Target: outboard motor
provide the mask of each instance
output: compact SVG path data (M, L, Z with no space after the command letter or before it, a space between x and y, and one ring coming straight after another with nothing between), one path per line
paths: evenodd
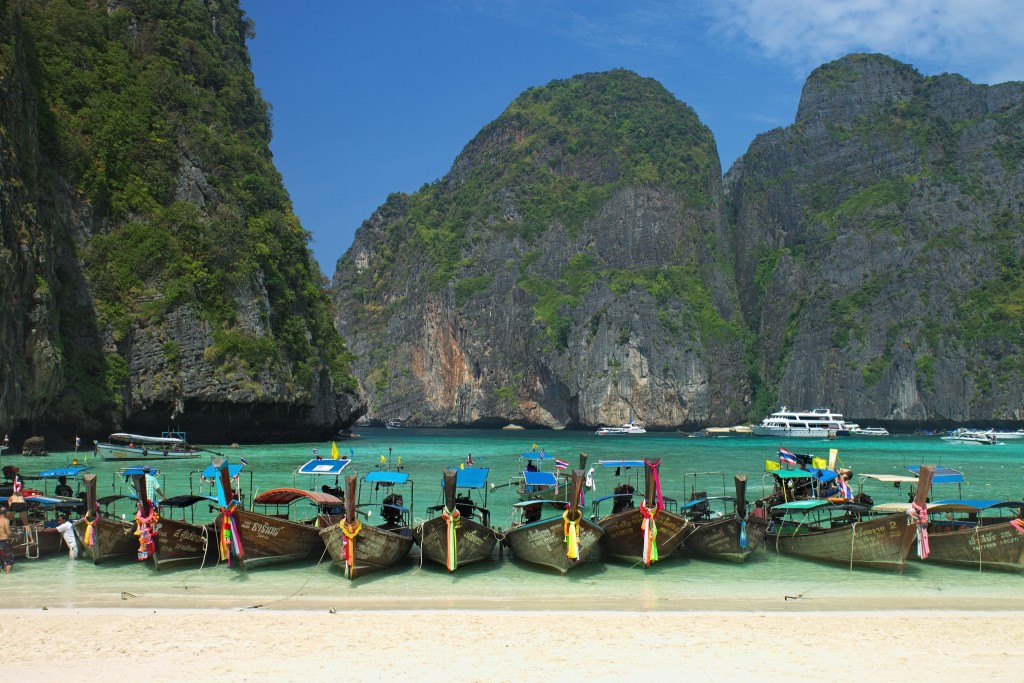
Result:
M385 497L382 502L381 514L384 520L384 529L402 528L403 524L403 515L402 511L390 506L395 506L404 507L404 499L400 494L392 493Z
M612 515L636 507L632 497L635 492L634 487L629 484L619 484L614 490L615 497L613 500Z

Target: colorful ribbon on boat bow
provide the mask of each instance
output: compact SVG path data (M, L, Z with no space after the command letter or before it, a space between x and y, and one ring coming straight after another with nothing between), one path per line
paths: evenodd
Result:
M138 561L145 561L155 550L155 536L158 534L155 528L156 524L159 519L157 512L156 506L151 503L140 501L137 506L136 519L137 527L135 533L139 538ZM143 513L144 506L149 508L148 516Z
M221 508L221 522L218 537L218 545L221 561L226 561L230 567L230 559L232 555L241 558L244 554L237 528L234 514L237 508L237 503L233 500L227 508Z
M97 525L99 517L99 505L97 502L91 518L86 520L86 527L84 541L85 545L93 546L97 544Z
M342 554L344 557L344 570L345 576L351 580L354 567L354 541L361 531L363 525L357 518L351 527L343 520L339 523L339 527L343 535L343 541Z
M660 479L657 467L652 465L649 469L653 477L655 485L656 503L653 509L647 506L646 499L642 500L640 510L643 517L641 528L643 535L643 542L642 559L645 566L658 561L657 533L656 517L665 507L660 484Z
M918 547L918 555L920 559L926 559L930 553L930 548L928 536L928 522L927 509L919 505L913 501L907 511L908 521L916 526L916 531Z
M1018 518L1011 520L1010 524L1016 528L1024 535L1024 519Z
M457 509L450 511L447 507L443 507L442 516L446 523L447 552L446 559L446 565L449 571L456 571L458 564L457 541L457 536L456 532L461 524L461 514Z
M580 532L579 528L583 515L582 511L576 510L578 517L574 520L569 520L569 514L570 510L567 509L563 514L563 528L565 536L564 541L567 548L567 558L574 561L579 560L579 542Z

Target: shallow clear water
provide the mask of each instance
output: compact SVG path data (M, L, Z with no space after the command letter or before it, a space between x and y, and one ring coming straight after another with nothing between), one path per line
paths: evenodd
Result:
M18 563L11 575L4 577L0 606L120 605L192 607L263 605L286 608L333 606L339 608L453 608L487 606L492 608L649 609L779 609L797 604L814 609L927 605L982 609L1024 606L1022 576L945 567L912 561L901 575L820 564L779 556L764 548L743 565L697 560L681 552L648 569L590 560L563 577L503 558L448 573L442 566L420 565L416 548L404 566L348 583L327 559L241 572L223 565L160 571L130 560L98 566L60 556ZM413 513L423 519L426 507L438 503L441 469L463 463L471 452L476 467L490 467L490 483L500 485L518 470L521 454L536 445L576 467L579 452L588 452L591 465L602 459L662 458L662 484L665 494L684 500L692 472L723 472L731 492L733 473L748 474L748 500L761 496L764 461L777 458L778 440L745 436L690 438L676 432L605 438L586 432L362 429L357 440L338 442L339 451L353 454L353 468L364 474L379 464L381 455L401 460L414 482ZM958 493L956 485L936 485L932 497L1021 499L1024 494L1024 439L993 447L948 444L935 437L848 437L834 441L796 439L781 442L792 451L828 457L829 448L837 447L841 463L856 473L903 474L907 465L936 464L962 469L969 481ZM245 456L257 491L295 484L294 469L311 458L314 447L330 459L330 443L209 448L229 456L233 463ZM167 496L198 489L197 471L208 463L199 460L160 463ZM4 455L3 464L17 464L26 475L67 464L72 454L54 453L44 459ZM87 456L98 479L100 496L118 491L121 484L113 472L124 464L98 461ZM488 499L494 526L508 526L509 488L496 488ZM869 481L863 489L878 502L906 500L906 490ZM597 495L610 493L612 475L597 468ZM721 476L704 475L700 480L712 494L721 486Z

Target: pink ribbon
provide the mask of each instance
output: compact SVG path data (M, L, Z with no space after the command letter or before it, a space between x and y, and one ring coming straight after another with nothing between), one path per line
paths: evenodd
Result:
M922 507L913 501L907 511L908 521L916 525L916 529L918 546L918 556L922 559L927 558L930 553L930 548L927 529L928 523L927 509Z

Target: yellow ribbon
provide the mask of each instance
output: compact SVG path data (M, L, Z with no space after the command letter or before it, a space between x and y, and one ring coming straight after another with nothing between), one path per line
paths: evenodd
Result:
M345 561L344 568L346 577L351 579L351 574L354 568L354 541L356 536L361 532L362 524L357 518L354 525L350 526L344 521L339 522L339 526L345 538L344 548Z
M578 516L576 520L569 520L569 510L567 509L563 514L563 526L565 537L564 541L567 548L567 558L574 561L579 560L579 535L580 537L579 525L583 515L581 511L577 510Z

